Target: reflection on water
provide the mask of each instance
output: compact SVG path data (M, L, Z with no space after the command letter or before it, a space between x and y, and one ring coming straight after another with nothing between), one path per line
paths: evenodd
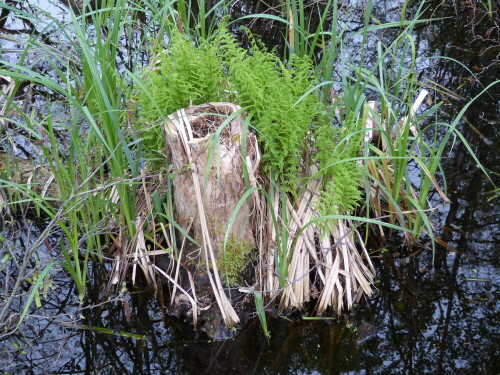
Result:
M458 144L448 156L445 167L448 177L448 191L453 203L441 210L438 219L442 226L442 238L449 247L439 247L433 268L429 250L408 258L386 258L379 261L379 293L342 322L301 320L298 316L270 318L271 339L266 342L256 318L241 328L234 339L212 343L181 321L166 317L158 301L147 297L147 293L132 293L131 297L106 302L108 297L99 292L106 270L103 266L93 265L89 279L96 283L86 304L100 306L77 311L73 286L63 279L53 281L60 289L50 295L45 308L32 317L19 333L0 345L0 368L10 374L162 374L166 373L181 374L327 374L331 373L374 374L498 374L500 332L499 273L500 222L499 199L488 202L487 194L493 187L485 178L463 144ZM490 20L487 15L480 18L465 3L461 5L445 4L435 13L433 7L442 1L429 1L429 16L451 16L419 29L416 41L421 60L417 73L450 89L466 100L480 93L484 86L500 77L498 59L499 31L498 12ZM462 125L462 132L486 169L496 172L500 162L499 89L494 87L471 106ZM375 5L377 18L383 22L391 19L398 10L397 1L377 1ZM239 16L263 10L261 2L239 1L233 12ZM128 332L145 335L147 339L141 340L95 332L89 327L104 327L119 332ZM452 118L465 102L444 96L446 110ZM278 28L265 29L265 25L257 25L269 43L282 37ZM466 68L450 60L430 60L426 57L439 55L448 56L462 62L477 75L473 78ZM499 174L491 173L492 179L500 186ZM74 322L84 323L89 329L78 329Z

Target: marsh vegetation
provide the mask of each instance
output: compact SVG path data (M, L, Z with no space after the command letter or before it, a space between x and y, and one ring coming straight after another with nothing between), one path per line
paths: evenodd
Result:
M2 37L12 43L0 61L0 75L4 84L1 97L3 247L5 289L0 317L5 336L15 333L34 308L42 306L47 293L54 293L53 275L62 269L71 276L82 309L88 296L89 268L102 263L107 274L106 296L120 300L126 313L127 295L143 284L159 298L167 288L164 308L199 325L232 327L253 314L258 315L265 334L269 335L266 310L282 314L300 310L317 317L338 317L373 293L376 270L370 258L384 256L389 243L397 238L407 254L423 251L434 254L442 239L435 236L434 214L449 201L442 159L458 139L486 179L490 177L457 127L468 108L496 82L490 83L445 122L440 117L441 106L434 94L454 96L444 88L422 80L414 71L418 56L414 38L415 29L432 21L423 1L408 19L404 0L398 21L382 23L372 16L372 1L347 5L336 1L283 1L266 11L236 19L229 14L234 2L136 1L114 0L92 9L87 2L61 20L39 8L37 17L10 1L0 6L35 27L36 32ZM282 42L272 48L252 32L250 22L266 22L282 32ZM360 27L354 32L339 19L352 18L361 10ZM349 43L361 44L359 56L348 53ZM390 44L377 39L380 32L392 34ZM207 330L213 338L222 338L220 329ZM369 56L363 47L370 42L376 46ZM26 104L35 97L38 106Z

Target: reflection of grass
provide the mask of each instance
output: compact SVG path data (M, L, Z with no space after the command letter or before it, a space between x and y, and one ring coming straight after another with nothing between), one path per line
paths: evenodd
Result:
M110 335L118 337L131 338L138 340L146 340L147 336L123 331L119 331L107 328L85 325L71 325L67 324L66 326L70 328L87 330L99 333L104 334Z
M487 194L489 194L488 201L491 201L500 197L500 188L495 188L497 189L494 189Z

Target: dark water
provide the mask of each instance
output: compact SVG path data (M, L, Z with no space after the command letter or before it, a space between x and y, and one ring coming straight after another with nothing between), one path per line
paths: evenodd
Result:
M500 198L487 201L493 186L480 171L462 143L458 142L446 156L445 167L451 204L442 208L435 218L438 231L448 247L439 246L433 265L430 250L426 249L412 256L378 259L378 294L358 307L355 313L340 320L308 321L295 316L289 318L269 315L271 338L267 342L256 319L238 329L234 338L219 342L211 342L182 321L165 316L158 301L139 291L121 301L105 302L108 297L99 292L106 270L101 266L93 264L89 277L94 283L87 305L102 305L78 312L72 284L62 270L53 274L52 283L58 288L50 294L45 308L34 313L18 333L0 344L0 366L6 374L196 374L425 374L500 374L499 286L500 252ZM472 6L467 3L445 2L435 13L429 8L428 15L451 17L419 28L416 39L419 55L418 76L441 83L463 99L438 98L445 101L444 112L452 118L467 101L481 92L483 87L499 78L500 26L498 11L490 18L484 14L481 2ZM500 185L499 171L500 155L500 90L494 87L470 107L461 126L462 133L496 184ZM399 1L375 1L375 15L382 22L398 19ZM233 10L240 15L262 10L260 2L240 1L240 8ZM281 36L276 29L260 23L256 26L269 43ZM75 323L114 330L114 334L98 333L94 330L75 328ZM456 59L473 71L475 78L462 66L450 60L428 60L439 55ZM144 334L145 339L127 337L119 333ZM441 1L428 1L427 5L436 7ZM413 12L416 6L410 2L408 13ZM394 250L406 253L394 243Z

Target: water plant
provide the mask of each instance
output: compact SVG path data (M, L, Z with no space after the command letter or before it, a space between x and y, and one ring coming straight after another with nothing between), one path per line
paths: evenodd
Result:
M436 209L427 199L432 189L446 201L446 189L436 181L446 143L452 137L461 137L456 127L463 111L450 126L434 120L439 104L420 109L429 93L414 74L416 55L412 34L415 26L427 21L421 18L424 2L412 20L406 20L403 10L400 21L384 24L372 22L370 1L363 7L362 30L348 34L346 24L339 21L340 4L332 0L310 7L319 15L314 27L304 1L283 1L280 15L260 14L215 26L226 3L220 0L211 8L202 0L196 2L176 1L131 3L119 0L100 9L84 8L63 22L46 14L34 23L45 32L27 37L16 61L1 60L0 74L13 80L12 90L2 98L6 104L1 117L10 144L16 132L24 131L37 163L46 165L53 176L48 186L57 185L57 195L50 197L32 190L29 181L11 181L17 156L9 149L6 172L0 182L9 195L8 210L22 210L26 201L48 217L50 230L58 233L59 262L75 281L80 301L85 298L88 261L102 261L105 254L115 257L109 283L119 286L126 271L131 270L133 281L139 268L152 285L158 272L172 284L172 302L177 290L187 296L193 308L196 323L198 303L193 282L187 291L179 282L181 263L189 246L205 250L204 266L227 324L238 322L220 280L235 284L251 250L231 235L235 218L247 203L252 207L256 249L259 254L253 293L259 318L268 335L263 301L279 297L281 311L302 307L317 292L316 314L322 315L328 309L337 314L351 307L363 294L370 295L375 271L365 247L371 232L382 238L397 230L413 246L424 233L433 239L432 212ZM230 114L204 113L219 118L219 127L210 134L204 180L193 179L198 219L205 222L202 193L212 170L221 171L220 149L231 123L238 118L242 131L235 136L241 145L241 179L245 189L225 228L223 248L208 252L211 238L208 229L198 239L189 231L194 219L186 225L174 203L176 177L195 172L192 155L185 165L174 168L165 140L169 132L164 123L185 120L185 107L216 101L231 102L241 106ZM246 30L250 48L243 48L231 32L238 22L257 17L286 25L285 51L268 49ZM30 114L15 97L23 84L62 98L63 102L49 104ZM394 30L395 38L387 45L375 39L375 61L366 66L365 47L377 30ZM359 58L350 57L343 46L357 37L362 41ZM173 265L166 272L150 261L156 254L169 255ZM67 54L55 50L42 35L57 35L67 47ZM260 149L251 163L247 148L256 135ZM178 127L186 154L190 152L189 141ZM39 71L42 63L50 66L55 78ZM53 264L49 263L40 275L47 276ZM32 287L35 296L40 285L37 280ZM1 9L18 10L4 3ZM21 315L26 316L32 297ZM34 19L21 11L19 16Z
M11 60L1 59L1 74L12 79L13 84L10 91L3 97L2 120L4 136L3 145L16 144L10 140L20 132L27 134L26 141L31 144L33 164L48 166L50 179L48 183L33 174L26 180L12 181L11 177L22 159L7 147L9 163L1 178L2 188L6 188L9 199L6 207L13 215L16 211L27 212L24 206L31 205L52 219L49 232L39 238L45 242L50 235L59 236L60 262L75 281L80 301L84 301L87 282L87 266L90 259L101 262L104 253L111 248L128 248L136 246L136 230L141 229L136 219L136 195L141 179L138 173L141 161L140 150L130 131L127 101L130 97L126 73L118 64L124 52L124 43L130 47L126 60L130 68L139 63L143 50L140 45L152 37L151 31L165 28L165 14L173 10L169 1L160 8L155 4L127 4L122 0L102 9L92 10L85 1L78 13L70 12L69 20L61 20L39 8L39 18L15 7L16 3L2 4L2 8L30 20L41 33L19 39L25 49L13 50L19 57ZM26 112L31 104L27 100L24 104L15 99L25 83L45 97L55 95L63 99L58 102L50 102ZM135 26L141 22L133 16L143 6L150 7L148 15L151 27L139 39L134 36ZM52 37L67 49L64 53L52 47ZM48 66L52 74L44 75L42 66ZM17 274L21 281L25 275L21 267ZM32 186L41 185L37 192L32 191ZM1 313L10 309L7 303Z

